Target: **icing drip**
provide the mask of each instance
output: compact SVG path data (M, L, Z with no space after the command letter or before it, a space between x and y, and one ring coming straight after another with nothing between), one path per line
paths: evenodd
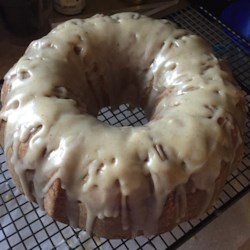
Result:
M177 207L177 212L176 219L177 217L177 222L180 222L182 218L184 218L186 214L187 204L187 200L185 187L183 185L176 187L176 201L175 203Z
M236 161L236 151L242 144L241 136L244 122L243 98L241 92L236 88L231 73L222 68L222 63L212 53L210 46L200 38L190 32L178 28L170 22L157 20L124 12L110 17L98 15L85 20L72 20L59 25L46 36L32 43L24 55L4 78L10 90L3 98L3 106L0 117L5 124L5 151L12 150L10 161L19 177L23 191L28 199L32 200L34 195L41 208L46 194L55 180L60 179L62 187L66 191L68 216L71 225L78 227L79 223L79 204L84 205L87 211L86 230L90 235L96 220L121 217L123 230L130 230L133 236L143 233L149 235L157 232L159 220L170 193L175 192L177 221L185 217L187 206L185 186L191 179L194 184L193 190L202 190L207 192L202 213L209 205L214 193L215 180L220 174L222 162L231 167ZM142 106L150 122L144 126L138 127L112 127L100 122L94 117L102 106L112 105L113 109L122 103L128 103L132 106ZM29 181L25 175L26 170L34 171L33 182L34 190L30 190ZM21 145L26 145L24 152L19 154Z
M129 226L128 215L127 200L127 197L123 195L122 196L121 204L122 206L122 212L121 210L122 215L121 213L122 219L122 226L123 230L128 230Z

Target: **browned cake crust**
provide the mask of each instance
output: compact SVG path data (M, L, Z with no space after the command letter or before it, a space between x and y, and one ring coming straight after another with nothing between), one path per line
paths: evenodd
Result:
M48 215L61 222L68 224L67 210L68 202L65 190L62 189L60 179L57 179L50 188L44 198L44 208ZM131 238L133 235L131 230L122 230L121 216L116 218L107 218L103 220L96 219L93 230L96 236L100 236L108 238ZM206 201L206 192L201 190L197 190L193 193L193 185L191 180L185 186L187 197L187 208L185 216L179 222L185 221L196 218L201 214L201 209ZM169 194L162 214L159 220L158 229L158 234L172 230L177 225L176 220L178 215L176 203L177 198L175 190ZM228 174L227 166L223 166L219 176L216 181L214 194L209 209L217 199L223 188ZM79 204L80 215L79 222L79 227L84 227L86 222L86 210L84 204ZM14 170L12 164L8 161L7 165L16 184L20 191L21 189L19 179ZM11 152L9 151L7 160L10 156Z

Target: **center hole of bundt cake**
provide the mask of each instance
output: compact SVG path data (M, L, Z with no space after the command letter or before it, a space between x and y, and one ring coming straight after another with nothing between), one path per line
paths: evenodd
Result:
M147 118L145 117L145 113L143 109L141 107L137 107L133 108L128 104L121 104L118 108L114 110L109 106L101 108L98 113L97 118L97 119L110 125L119 127L124 126L142 126L148 122Z
M95 117L99 120L113 126L142 126L148 122L147 118L150 117L152 105L148 103L152 87L147 79L146 75L148 71L148 64L144 67L136 65L133 63L125 63L130 60L122 56L118 51L112 62L108 62L104 63L101 58L91 58L88 61L89 65L86 67L84 81L86 88L86 95L83 99L87 112ZM104 54L103 58L108 58L108 56Z
M148 122L146 118L151 117L154 107L153 103L154 95L150 95L154 90L152 86L153 74L150 68L154 58L154 53L145 53L144 49L138 50L138 47L134 45L136 34L129 32L127 36L126 42L120 40L119 37L114 37L108 42L101 37L90 41L86 42L85 46L81 50L79 45L73 49L76 61L75 66L76 70L73 68L69 70L75 84L79 87L72 89L75 99L83 111L112 126L141 126Z

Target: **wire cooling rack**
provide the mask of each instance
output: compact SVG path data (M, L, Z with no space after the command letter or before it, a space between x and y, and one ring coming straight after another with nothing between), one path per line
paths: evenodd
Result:
M159 250L166 249L175 249L192 236L203 227L218 216L226 209L250 190L250 118L248 113L248 118L244 137L245 143L245 151L242 163L232 174L227 180L225 188L216 204L206 213L201 218L180 224L170 232L148 238L144 237L138 237L132 240L109 240L102 238L89 238L84 231L74 229L66 225L57 222L49 217L34 204L27 201L23 195L17 190L11 178L5 162L2 149L0 151L0 249L84 249L88 250L92 249L113 250L141 249L146 250L155 249ZM235 76L243 88L246 92L247 105L250 106L250 58L226 35L221 30L221 24L215 21L210 21L192 7L189 7L167 17L173 20L183 27L192 30L207 39L212 45L217 55L229 61L233 69ZM98 119L116 126L121 126L128 125L137 126L145 123L146 121L142 110L137 108L131 112L126 105L122 105L114 112L109 108L103 108L99 114Z

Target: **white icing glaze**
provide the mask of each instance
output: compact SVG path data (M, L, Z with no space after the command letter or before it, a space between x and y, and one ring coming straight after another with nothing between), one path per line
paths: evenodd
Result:
M169 193L176 190L179 218L185 217L186 207L186 193L184 186L191 177L195 188L207 191L206 209L213 195L214 183L220 172L222 161L231 166L235 159L235 152L242 143L241 137L244 114L238 110L237 106L242 100L242 93L233 85L234 81L230 72L224 70L223 63L214 56L210 47L205 41L188 31L179 29L169 21L154 20L131 13L122 13L110 17L100 15L84 20L75 19L61 24L40 40L34 41L28 48L25 54L8 73L5 78L10 90L5 98L0 118L5 121L5 151L12 147L11 161L20 179L25 194L31 201L34 194L38 203L43 207L43 198L56 178L60 178L63 187L72 206L79 201L86 205L87 213L86 229L90 234L96 216L100 219L121 216L124 230L131 228L135 236L139 230L149 235L157 232L157 221L161 214ZM114 108L123 103L144 107L150 123L140 127L113 127L100 122L94 117L101 107L110 105ZM25 170L34 170L34 191L29 190ZM71 225L78 226L78 208L68 214ZM21 143L27 143L27 152L20 158L17 151Z

